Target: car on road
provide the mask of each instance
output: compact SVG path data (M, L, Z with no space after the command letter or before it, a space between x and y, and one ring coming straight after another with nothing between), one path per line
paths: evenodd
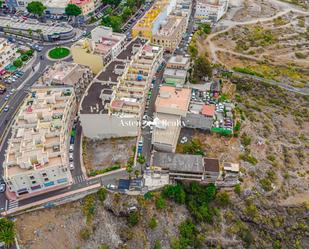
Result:
M69 153L69 161L72 162L73 160L73 153Z
M6 100L4 101L8 101L10 97L9 93L8 95L6 95L4 99Z
M16 90L14 88L10 90L9 94L12 95L13 95Z
M5 192L6 188L6 184L5 184L4 180L0 180L0 193L1 193Z
M4 112L8 112L9 110L9 106L7 104L4 109Z
M112 184L108 184L107 183L106 188L112 190L116 190L117 188L117 186Z
M74 168L74 163L72 161L69 165L69 168L71 171L74 170L75 166Z
M69 148L69 152L73 152L74 150L74 145L72 144L70 144Z

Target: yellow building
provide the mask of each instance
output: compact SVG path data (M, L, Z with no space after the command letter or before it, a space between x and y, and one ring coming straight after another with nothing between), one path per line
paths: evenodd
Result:
M152 39L152 35L156 32L159 27L161 21L164 20L171 10L171 8L167 8L172 6L175 1L173 0L172 1L166 0L158 0L145 14L135 25L132 29L132 37L134 38L139 36L140 37L146 38L150 40Z
M75 63L87 66L91 69L94 74L96 74L100 72L103 68L104 64L104 59L101 55L97 53L93 53L93 50L91 46L91 41L88 39L82 39L72 45L71 50L74 63Z

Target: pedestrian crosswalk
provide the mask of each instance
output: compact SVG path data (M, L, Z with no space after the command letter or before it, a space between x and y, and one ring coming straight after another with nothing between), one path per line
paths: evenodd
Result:
M87 180L86 179L84 175L77 175L79 176L75 176L73 179L73 184L78 184L83 182Z
M18 200L9 200L8 203L7 209L9 210L15 208L17 208L19 203L18 204Z

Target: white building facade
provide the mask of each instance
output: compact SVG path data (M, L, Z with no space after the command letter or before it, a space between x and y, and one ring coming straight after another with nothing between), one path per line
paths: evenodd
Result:
M7 185L7 190L18 198L24 198L65 187L72 183L71 174L69 170L69 158L68 153L69 139L72 119L75 115L76 109L76 104L74 91L72 87L59 87L55 88L45 87L32 88L32 94L25 100L18 113L12 128L12 135L9 140L3 165L4 170L3 177Z
M229 0L197 0L196 7L195 18L203 21L204 20L209 20L213 22L218 22L227 11L229 2Z

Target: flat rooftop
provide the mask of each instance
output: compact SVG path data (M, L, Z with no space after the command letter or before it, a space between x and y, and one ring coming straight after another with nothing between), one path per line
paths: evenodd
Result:
M62 34L63 33L68 33L72 31L73 27L66 25L52 26L48 24L40 23L35 22L37 21L29 21L17 19L11 20L11 18L4 17L0 17L0 27L1 27L5 28L9 26L12 29L20 30L24 30L28 31L30 29L35 31L37 30L41 30L43 35L52 35L56 33Z
M217 174L220 170L220 166L219 161L217 158L203 158L204 162L205 171L212 172L217 172Z
M200 155L176 154L178 153L155 152L154 151L153 162L153 166L167 168L171 171L184 172L199 173L203 173L204 171L204 166L203 157Z
M210 130L212 126L213 122L213 118L209 117L205 117L204 115L191 113L187 113L186 117L182 118L182 120L187 128L199 129L204 130Z
M47 8L65 8L67 6L68 2L67 0L46 0L45 3L44 3Z
M159 144L176 145L178 140L179 132L181 128L181 120L180 116L168 114L158 113L153 114L155 115L154 117L159 119L161 124L156 126L153 131L152 138L152 142L153 144L157 143Z
M117 57L117 59L122 60L130 60L133 55L137 53L136 52L134 48L137 48L142 46L148 42L146 41L148 40L137 37L137 38L131 41L123 50Z
M85 114L108 113L108 110L103 107L106 107L110 102L113 91L112 88L112 85L103 84L100 82L93 82L88 89L86 94L82 100L80 114Z
M122 76L124 70L126 66L126 63L123 61L119 60L115 60L111 62L98 74L97 79L97 80L102 81L106 81L117 84L118 82L118 77Z
M171 56L167 63L167 64L171 63L169 64L174 64L185 65L189 63L190 62L190 58L182 55L175 55Z
M186 78L187 72L186 70L178 69L166 68L164 71L164 77L171 77L182 78Z
M188 109L189 104L191 96L191 89L187 88L181 88L177 89L176 87L170 86L161 86L155 103L156 107L165 108L175 108L183 111L187 111Z

